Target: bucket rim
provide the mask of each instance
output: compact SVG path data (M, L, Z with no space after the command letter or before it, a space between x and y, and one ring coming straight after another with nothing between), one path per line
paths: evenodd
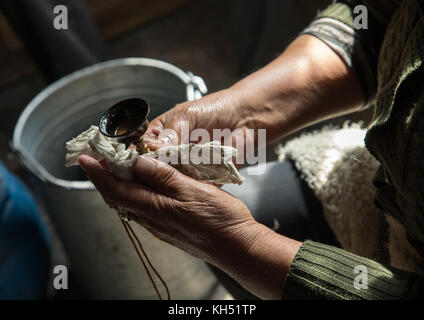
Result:
M13 151L17 156L22 164L41 181L46 182L68 189L91 190L95 189L94 185L89 181L78 181L66 180L55 177L27 152L21 147L20 139L25 124L36 107L42 103L47 98L56 91L79 79L88 75L105 69L122 66L145 66L152 67L164 70L173 74L183 81L186 85L186 98L188 102L199 97L199 93L195 91L195 86L193 82L193 77L200 78L192 75L190 72L185 72L176 66L164 61L148 58L130 57L110 60L97 63L75 71L61 78L50 84L37 94L26 106L20 115L14 129L11 147Z

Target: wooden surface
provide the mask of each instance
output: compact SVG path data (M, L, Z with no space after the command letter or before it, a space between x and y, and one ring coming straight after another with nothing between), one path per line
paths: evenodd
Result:
M9 25L8 22L2 12L0 10L0 71L1 69L0 78L0 86L3 86L18 80L22 77L30 75L35 71L35 67L23 47L23 45L13 30Z
M162 16L176 9L191 1L189 0L87 0L88 5L98 26L101 33L106 40L118 36L122 33L144 24Z
M87 3L101 34L106 41L118 37L122 34L149 22L159 18L191 1L192 0L87 0ZM9 84L34 73L37 70L32 61L26 52L22 43L9 24L2 12L0 10L0 87Z

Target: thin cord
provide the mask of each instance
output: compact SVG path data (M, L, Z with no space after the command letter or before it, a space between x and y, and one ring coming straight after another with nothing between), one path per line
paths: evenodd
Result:
M128 222L126 222L127 226L133 235L137 242L141 250L149 265L153 271L162 283L166 291L168 300L171 300L170 292L168 287L166 283L159 273L158 272L153 266L151 262L143 248L139 239L132 228Z
M139 258L142 263L145 270L149 278L149 279L153 286L160 301L162 298L151 275L146 264L143 259L131 235L129 231L128 232L129 225L127 221L121 220L123 226Z

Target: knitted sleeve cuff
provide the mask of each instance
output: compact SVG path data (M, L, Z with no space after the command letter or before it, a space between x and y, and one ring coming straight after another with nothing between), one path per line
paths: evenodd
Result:
M374 261L360 257L338 248L311 241L305 241L299 250L291 266L287 275L283 298L288 299L322 299L385 300L410 298L416 290L414 288L419 286L421 279L415 274L384 266Z

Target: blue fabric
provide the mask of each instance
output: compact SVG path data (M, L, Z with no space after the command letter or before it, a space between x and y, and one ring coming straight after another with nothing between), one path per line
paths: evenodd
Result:
M46 227L40 219L40 215L35 202L29 191L23 183L15 176L8 171L0 161L0 299L38 299L44 297L50 268L50 243Z

